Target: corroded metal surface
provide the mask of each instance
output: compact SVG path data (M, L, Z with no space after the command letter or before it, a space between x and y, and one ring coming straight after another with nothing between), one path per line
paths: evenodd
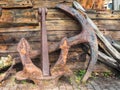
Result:
M51 87L57 84L58 81L60 77L66 73L68 73L71 71L65 66L66 64L67 56L69 48L69 44L68 43L67 38L63 38L60 44L61 52L60 56L58 60L54 66L52 67L50 71L51 75L52 76L44 76L42 73L41 69L40 69L33 64L31 60L29 55L30 51L30 46L27 41L28 40L26 40L23 38L22 38L19 43L17 49L20 55L23 66L23 70L17 73L16 75L16 79L19 80L24 80L29 79L35 82L35 84L36 84L43 88L44 86L48 86Z
M69 49L71 46L82 43L88 43L90 47L91 55L91 59L88 66L86 73L83 78L82 81L85 82L90 76L95 64L97 60L98 52L98 46L97 39L92 27L90 26L85 17L81 15L73 8L68 7L63 5L59 5L56 7L66 12L72 16L76 19L78 20L78 21L82 26L82 32L79 34L73 37L68 38L70 39L64 38L61 41L61 42L55 44L49 47L49 49L52 51L54 51L59 48L61 49L61 52L58 60L53 67L50 68L49 64L48 53L48 49L45 47L48 47L47 44L47 36L45 23L45 19L46 9L42 8L43 9L39 9L39 16L41 13L41 21L42 29L41 27L42 37L42 50L41 54L43 55L42 58L42 71L33 64L30 58L30 53L31 49L29 44L28 43L24 38L19 42L18 47L17 49L20 54L21 59L22 61L23 67L23 71L18 72L16 76L17 79L19 80L28 79L32 80L38 85L42 87L43 86L50 86L51 88L52 84L54 86L62 75L63 75L70 72L69 68L66 65L67 57ZM47 60L46 58L47 56ZM46 68L47 66L47 70Z
M37 78L41 77L42 75L42 71L32 63L32 62L29 55L30 51L30 46L28 42L23 38L22 38L19 43L17 49L20 55L23 66L23 70L18 72L16 75L16 79L19 80L24 80L28 79L32 80L37 84L39 84L40 83Z
M78 35L77 35L69 40L73 40L70 44L72 45L82 43L89 43L91 54L91 59L88 66L86 73L83 78L82 81L82 82L86 82L86 81L90 76L95 65L97 60L98 54L98 47L97 38L93 29L87 21L85 17L83 16L85 15L80 15L80 13L76 10L73 8L68 7L68 6L63 5L59 4L61 5L57 5L57 9L58 8L72 16L73 18L77 19L77 20L80 24L81 26L82 24L82 32Z
M0 6L0 18L2 15L2 8Z
M42 61L42 71L44 76L49 76L50 75L49 66L49 61L48 48L47 35L46 24L45 20L46 22L45 18L46 19L47 12L47 8L39 8L39 11L38 12L41 18L40 22L41 20L41 47L42 51L41 49Z
M61 52L58 60L55 64L53 68L51 69L51 73L53 76L56 75L64 75L66 73L70 72L70 71L67 67L66 65L67 57L70 46L67 40L67 38L63 38L60 44L60 46Z

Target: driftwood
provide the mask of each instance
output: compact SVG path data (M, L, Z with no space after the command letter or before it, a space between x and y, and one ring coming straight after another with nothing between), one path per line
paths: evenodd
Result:
M112 57L112 56L108 50L107 50L105 46L102 42L102 41L98 39L98 42L100 47L108 56Z
M119 70L119 68L116 60L115 59L110 57L99 51L99 52L98 56L99 54L98 60L102 62L103 63L107 64L107 65L116 69Z
M80 13L81 13L85 16L87 20L91 25L94 29L94 32L95 30L97 37L98 35L99 46L103 49L106 54L103 53L99 51L98 55L100 56L98 57L99 61L100 61L108 65L109 66L114 68L118 70L120 69L119 67L120 57L120 53L118 51L120 50L120 46L118 42L117 42L111 38L110 37L106 37L101 33L99 29L88 16L85 12L85 11L81 5L75 1L73 3L74 7L80 11Z
M110 57L110 56L103 53L104 52L99 51L98 54L98 60L103 63L109 66L110 67L111 67L118 70L119 71L120 67L119 69L119 65L117 61L118 60L116 60L112 57ZM84 47L83 50L86 54L90 55L90 52L88 50L89 48L87 44L84 44L83 47ZM85 49L84 50L84 48L85 48Z
M114 58L119 62L120 60L120 54L109 42L105 37L100 31L99 29L88 16L85 12L85 11L80 4L75 1L73 3L76 9L78 9L82 14L83 12L83 14L86 18L87 20L91 25L94 29L95 32L99 39L103 42L107 49Z
M106 37L109 42L110 42L113 47L115 47L119 52L120 50L120 42L117 41L112 39L111 37Z

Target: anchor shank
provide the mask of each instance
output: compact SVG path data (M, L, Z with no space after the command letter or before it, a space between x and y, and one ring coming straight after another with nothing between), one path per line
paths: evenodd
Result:
M46 25L45 18L46 20L46 15L47 11L46 8L40 8L39 11L40 14L41 12L41 45L42 49L41 47L42 51L41 49L42 57L42 71L44 76L49 76L50 74L50 73L49 69L50 71L49 66L49 60L48 49L47 36Z

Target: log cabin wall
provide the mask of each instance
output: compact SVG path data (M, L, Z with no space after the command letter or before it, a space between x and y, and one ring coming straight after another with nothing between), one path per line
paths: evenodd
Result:
M55 5L60 3L72 6L72 4L73 0L8 0L0 1L0 6L3 8L0 14L0 56L5 56L9 54L14 56L18 55L16 48L17 44L20 40L20 39L24 37L25 38L28 40L33 50L40 50L40 40L41 42L40 35L40 28L38 22L38 11L37 11L39 7L47 7L48 9L48 13L46 23L47 23L47 27L48 39L49 44L54 44L54 43L59 41L64 37L70 37L80 33L81 28L77 21L74 20L68 16L64 13L57 9L55 9ZM89 15L92 19L97 25L104 34L105 35L107 35L115 39L116 40L120 40L120 24L119 26L120 20L120 15L117 11L117 13L105 12L101 12L103 13L88 13ZM79 45L71 49L70 50L69 57L78 55L78 54L82 53L82 51L79 47ZM55 53L51 55L51 58L54 58L59 54Z

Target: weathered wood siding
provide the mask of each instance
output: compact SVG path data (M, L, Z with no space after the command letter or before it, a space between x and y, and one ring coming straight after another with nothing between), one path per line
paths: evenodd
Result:
M48 9L47 21L45 22L47 23L48 39L49 44L54 44L54 43L59 41L64 37L70 37L80 33L81 29L81 26L77 24L79 23L68 16L64 13L57 9L55 9L55 5L61 3L66 4L70 6L72 6L72 1L74 0L11 0L11 3L7 2L7 0L4 1L0 1L0 6L3 7L2 13L0 17L0 50L2 53L0 53L0 55L3 55L3 53L9 54L13 54L16 55L16 48L17 44L22 37L26 38L29 42L34 50L36 49L40 49L40 28L38 22L38 11L37 13L38 7L47 7ZM104 12L100 13L89 13L89 15L97 25L104 34L110 36L116 40L120 40L120 14L113 13L113 14L110 12ZM73 55L72 51L73 52L78 51L75 53L81 53L81 49L79 49L79 46L75 48L72 48L70 51L71 55Z

